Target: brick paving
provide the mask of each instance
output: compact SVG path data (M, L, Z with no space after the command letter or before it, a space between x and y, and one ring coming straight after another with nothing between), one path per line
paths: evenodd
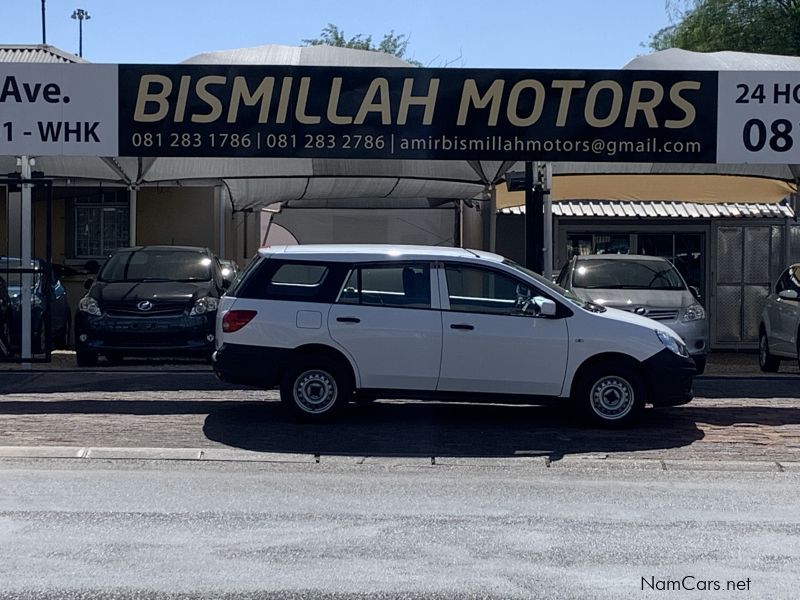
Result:
M365 456L493 457L546 455L555 460L572 455L654 459L800 461L800 379L710 378L697 380L698 398L687 406L648 411L640 426L616 432L578 426L568 414L555 408L385 401L351 407L335 424L306 425L289 420L280 408L275 392L229 388L219 384L210 373L80 373L81 383L66 379L70 374L39 373L25 376L7 373L0 380L0 407L0 446L54 445L69 446L235 448L267 452L308 453Z

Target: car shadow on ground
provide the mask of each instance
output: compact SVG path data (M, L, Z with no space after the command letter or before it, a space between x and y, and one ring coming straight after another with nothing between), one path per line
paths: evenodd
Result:
M692 420L666 411L647 411L642 422L634 428L618 430L600 429L576 422L574 417L555 407L403 402L379 402L363 405L352 405L332 423L312 424L296 422L285 413L278 402L218 406L208 415L203 430L209 439L232 447L260 452L303 453L326 455L428 457L480 457L547 456L556 461L567 454L630 452L683 447L703 438L704 434Z
M713 400L698 400L686 406L646 410L640 423L628 429L606 430L581 424L566 410L553 407L424 402L386 402L352 405L334 422L321 424L300 423L290 418L278 401L179 399L169 400L95 399L44 400L0 398L0 415L95 415L102 418L108 415L158 416L163 415L205 415L202 430L208 441L251 451L355 456L460 457L548 456L553 460L575 453L628 453L686 447L704 438L706 426L726 427L759 425L767 427L800 426L800 407L762 403L725 405ZM162 429L166 446L176 445L167 426L154 419L154 427ZM135 434L128 440L135 444Z
M242 389L220 381L212 372L203 370L177 371L108 371L79 370L75 371L42 371L26 372L0 371L0 394L22 394L69 393L78 390L85 392L94 392L173 391L213 391Z
M782 376L755 376L725 377L700 377L695 379L693 387L696 398L751 398L757 399L776 398L800 398L800 377L789 375Z

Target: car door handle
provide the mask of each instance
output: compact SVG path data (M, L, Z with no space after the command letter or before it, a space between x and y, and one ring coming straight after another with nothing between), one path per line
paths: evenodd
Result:
M474 330L474 326L469 324L451 324L450 327L451 329L462 330Z
M339 322L348 323L360 323L360 319L355 317L338 317L335 319Z

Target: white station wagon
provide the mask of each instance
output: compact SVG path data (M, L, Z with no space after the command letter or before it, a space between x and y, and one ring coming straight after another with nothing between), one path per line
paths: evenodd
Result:
M695 367L682 340L667 327L643 317L583 301L544 278L496 254L456 248L376 245L302 245L262 248L233 287L219 302L214 363L215 373L224 381L270 388L279 385L281 400L294 415L310 421L327 419L352 400L381 398L407 398L532 403L568 403L597 424L620 425L634 421L646 403L667 406L689 402Z

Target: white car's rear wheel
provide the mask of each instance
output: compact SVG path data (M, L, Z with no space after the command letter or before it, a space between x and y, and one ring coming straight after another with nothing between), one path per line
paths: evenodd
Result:
M305 421L320 421L330 419L345 405L352 399L353 393L352 375L345 366L325 355L309 355L302 357L287 369L283 376L280 390L281 400L293 416Z

